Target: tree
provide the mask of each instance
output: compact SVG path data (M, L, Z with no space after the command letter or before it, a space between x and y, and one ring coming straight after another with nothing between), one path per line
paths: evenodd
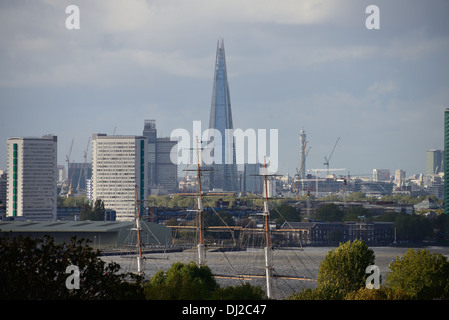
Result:
M353 242L349 241L345 243L340 243L339 247L335 250L330 250L320 265L317 280L317 286L313 289L307 289L302 292L294 294L289 298L294 299L318 300L327 299L334 299L339 300L343 299L349 292L357 290L365 286L366 273L365 272L367 266L374 264L375 256L373 250L369 249L367 245L361 240L356 240Z
M449 214L440 213L437 217L432 220L432 224L435 231L435 235L437 240L448 240L449 238Z
M277 224L281 224L285 222L286 221L290 222L301 221L301 217L300 214L297 209L287 204L283 204L279 206L274 210L270 210L270 215L272 219L274 219Z
M361 206L356 206L358 207L351 207L346 210L342 219L344 221L358 221L361 219L360 217L364 216L366 220L371 220L372 218L372 213L367 209Z
M153 300L201 300L210 298L213 292L219 287L210 270L207 266L202 266L198 267L194 262L187 264L177 262L170 267L166 273L160 269L150 280L149 284L146 285L144 290L146 299Z
M342 221L342 220L344 213L338 206L332 203L328 203L330 204L325 204L321 206L317 209L315 214L315 218L320 221L330 221L328 222Z
M416 251L410 248L402 257L398 258L389 265L391 272L386 275L386 285L393 289L403 289L415 299L437 299L441 298L445 299L449 299L449 261L440 253L433 253L426 249L420 249Z
M214 300L260 300L264 298L265 294L260 286L253 286L248 283L243 284L238 286L229 286L225 288L219 288L213 293L212 298Z
M198 266L193 262L186 264L176 262L165 272L161 270L156 273L144 287L145 297L149 300L210 300L208 299L219 300L223 299L227 300L242 299L260 300L264 298L264 293L260 287L255 287L248 284L232 287L221 288L215 280L211 271L208 266Z
M105 219L105 210L104 203L101 199L97 199L94 204L94 205L93 209L92 206L88 204L83 204L81 208L80 219L81 220L100 221L104 221Z
M412 298L408 293L403 290L399 288L389 288L382 286L378 289L370 289L363 287L358 290L349 292L344 299L347 300L408 300Z
M140 285L141 279L131 274L125 273L118 273L120 266L115 263L106 264L100 257L100 252L87 245L85 240L72 239L71 243L55 244L53 238L35 239L20 237L11 240L6 237L0 238L0 299L21 299L42 300L65 299L142 299L144 295ZM66 268L72 265L79 269L79 289L67 289L66 281L70 274L66 273Z
M414 242L418 242L423 240L433 234L433 229L430 221L425 217L414 214L410 215L403 213L398 215L395 219L394 223L397 229L397 237L403 239L408 240Z

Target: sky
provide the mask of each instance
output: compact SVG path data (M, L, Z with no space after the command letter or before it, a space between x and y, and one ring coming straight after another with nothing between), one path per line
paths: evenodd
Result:
M183 128L191 132L194 121L201 121L204 129L208 128L217 42L220 37L224 38L234 129L278 129L278 173L293 175L299 167L299 130L305 130L308 142L307 169L325 169L324 163L339 138L330 162L330 168L345 168L351 175L371 175L373 168L406 171L406 176L425 172L425 152L431 148L443 149L444 111L449 105L449 0L398 0L392 1L336 0L163 0L155 1L133 0L19 0L0 2L0 169L7 169L6 144L8 137L58 135L58 164L65 164L73 140L70 161L83 162L89 137L94 133L141 135L145 119L155 119L159 137L169 136L174 129ZM79 29L67 29L66 21L72 14L65 11L70 4L79 7ZM379 7L379 29L368 29L365 22L377 17L365 10L370 4ZM90 143L87 160L91 161Z

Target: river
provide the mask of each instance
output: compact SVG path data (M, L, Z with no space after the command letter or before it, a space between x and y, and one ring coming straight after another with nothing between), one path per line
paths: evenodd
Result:
M304 247L303 249L293 248L273 251L272 261L274 277L273 281L274 299L283 299L295 292L301 291L306 288L315 288L316 280L320 265L328 252L337 247ZM244 251L218 252L206 252L206 263L216 277L221 286L236 285L244 282L248 282L253 285L259 285L265 290L266 284L263 276L265 272L264 253L263 249L248 249ZM179 252L143 254L145 261L145 275L149 278L159 270L168 270L173 263L178 262L188 263L192 261L197 261L197 253L196 249ZM383 280L389 271L388 265L397 257L404 255L409 248L401 247L371 247L375 255L375 265L379 267ZM119 264L124 271L136 271L136 258L131 255L123 255L121 256L103 256L102 259L107 262L113 261ZM438 252L449 258L449 247L428 246L423 248L433 252ZM243 280L235 275L246 275Z

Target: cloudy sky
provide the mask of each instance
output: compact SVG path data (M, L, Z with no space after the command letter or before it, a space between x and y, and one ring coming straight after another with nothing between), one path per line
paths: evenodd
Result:
M142 135L144 119L156 119L159 136L168 136L176 127L191 130L194 119L202 121L204 129L208 127L217 39L224 37L234 124L234 128L279 129L279 172L293 174L299 166L299 130L306 130L309 149L306 169L323 168L324 157L329 155L336 141L340 137L330 163L330 168L346 168L352 174L371 174L373 168L402 169L408 175L425 172L425 151L432 148L443 148L443 113L449 102L449 2L445 0L418 1L342 0L303 1L297 0L165 0L154 1L133 0L40 0L0 1L0 168L6 168L6 139L13 136L40 136L50 133L58 136L58 163L64 164L73 138L72 160L82 162L84 150L92 133ZM80 8L80 30L66 28L66 7L73 4ZM373 4L379 7L380 29L368 30L365 25L367 7Z

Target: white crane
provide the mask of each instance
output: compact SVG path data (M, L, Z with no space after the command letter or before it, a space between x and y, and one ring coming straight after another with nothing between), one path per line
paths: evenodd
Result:
M340 139L340 136L335 143L330 155L329 154L329 158L328 159L325 155L325 163L324 161L323 165L327 166L327 174L329 174L329 163L330 161L337 144Z

